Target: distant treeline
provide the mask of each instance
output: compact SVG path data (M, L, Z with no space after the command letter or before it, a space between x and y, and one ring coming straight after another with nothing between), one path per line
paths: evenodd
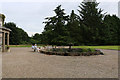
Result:
M25 44L30 44L30 38L26 32L22 29L17 27L15 23L11 22L7 23L5 23L4 26L12 30L10 33L10 45L14 45Z
M12 31L10 35L10 44L28 44L35 43L40 44L59 45L71 45L69 44L78 45L120 45L119 40L120 42L120 36L119 38L120 32L120 19L115 15L110 15L105 13L101 13L104 11L102 9L98 8L99 3L95 2L83 2L78 6L79 8L78 10L79 14L75 14L74 10L71 11L70 15L66 15L64 11L65 10L61 8L61 5L57 6L55 10L54 11L56 15L54 16L45 18L46 21L42 23L46 24L45 25L44 31L40 34L36 33L34 36L30 37L28 37L28 34L23 30L17 27L16 26L14 23L5 23L5 27L10 28Z

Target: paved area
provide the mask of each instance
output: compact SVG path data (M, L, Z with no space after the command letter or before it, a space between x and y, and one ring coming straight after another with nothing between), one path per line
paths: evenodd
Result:
M102 50L105 54L106 55L92 56L65 56L47 55L40 53L34 52L33 53L31 48L11 48L11 52L9 53L2 53L2 77L5 78L117 78L118 76L118 51L112 50Z
M0 80L1 80L2 76L2 52L0 50Z

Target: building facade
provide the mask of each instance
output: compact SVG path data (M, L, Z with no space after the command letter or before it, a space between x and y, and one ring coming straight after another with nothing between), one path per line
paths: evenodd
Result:
M2 29L0 29L0 53L2 50ZM0 14L0 28L2 28L2 14Z
M6 41L7 40L7 48L9 45L9 35L11 30L7 28L6 28L3 26L5 17L3 14L0 14L0 53L1 51L4 52L6 51L5 43ZM7 39L6 38L7 35Z
M120 19L120 0L118 3L118 16Z

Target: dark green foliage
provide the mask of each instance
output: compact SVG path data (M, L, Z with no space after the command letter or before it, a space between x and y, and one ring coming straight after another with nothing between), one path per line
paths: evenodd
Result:
M45 44L56 45L69 45L67 44L71 43L75 45L119 45L120 43L119 44L120 36L119 38L120 32L119 34L120 28L119 30L120 24L120 20L117 16L113 15L113 16L102 14L102 12L103 10L98 8L99 3L95 2L82 2L79 7L79 11L78 9L79 15L75 14L73 9L71 13L69 16L65 16L64 9L61 9L61 5L60 5L54 10L56 14L56 15L52 17L46 18L47 21L43 23L45 23L46 24L43 32L41 35L42 37L41 43Z
M15 23L9 22L10 23L5 23L5 27L11 29L12 31L10 33L10 44L13 45L26 44L30 43L29 42L29 38L27 33L22 29L17 27Z
M68 44L71 40L71 38L69 36L69 32L67 30L67 26L66 25L68 20L68 16L65 15L64 10L65 9L61 9L61 5L59 5L54 11L56 15L55 16L46 18L47 21L43 23L47 24L45 26L44 32L43 30L44 40L46 44L62 45L68 45Z
M83 33L87 36L84 38L85 43L84 41L85 44L86 42L91 44L94 45L99 44L100 40L100 35L98 34L102 31L99 30L102 28L102 20L104 16L101 12L102 12L102 10L97 8L98 4L97 2L82 2L81 6L79 6L80 10L78 10L81 17L80 20L82 25L85 25L83 27L85 31L85 33Z
M47 51L57 52L95 52L97 50L90 48L72 48L71 51L69 51L69 48L54 48Z
M40 52L50 55L55 55L68 56L85 56L98 55L105 55L99 50L92 49L88 48L90 49L84 48L72 48L70 52L69 49L70 48L52 48L54 49L44 50Z
M78 24L80 24L79 20L79 16L74 13L74 10L72 10L72 11L69 18L68 22L67 27L70 37L72 41L71 44L72 42L75 46L75 44L79 44L82 43L83 39L83 38L80 31L80 25ZM78 36L79 36L79 37L78 38Z
M37 33L35 35L31 37L31 43L34 44L32 43L37 44L41 44L42 37L41 34Z
M113 15L112 16L108 15L106 15L104 19L104 26L105 26L104 30L104 34L105 44L116 45L120 44L119 42L120 40L120 36L119 38L120 32L120 20L117 16Z

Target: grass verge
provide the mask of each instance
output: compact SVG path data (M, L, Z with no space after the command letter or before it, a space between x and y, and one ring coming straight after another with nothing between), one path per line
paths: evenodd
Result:
M107 49L116 50L120 50L120 46L72 46L72 48L87 48L100 49Z
M120 50L120 46L72 46L72 48L86 48L99 49L107 49L116 50ZM8 47L31 47L33 45L11 45ZM38 46L40 46L39 44Z

